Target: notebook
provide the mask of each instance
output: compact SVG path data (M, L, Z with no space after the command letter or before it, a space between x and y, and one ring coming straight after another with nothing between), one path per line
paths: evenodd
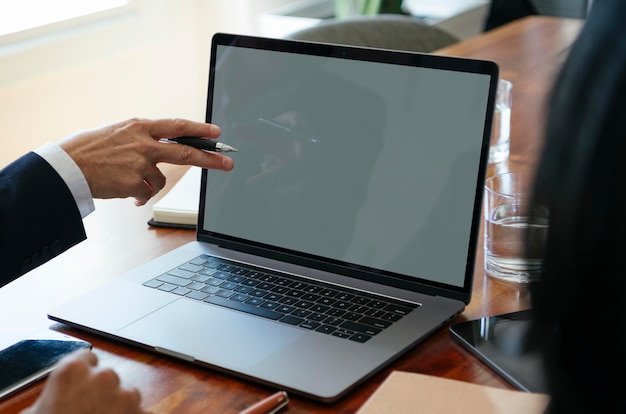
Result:
M222 127L221 141L237 148L232 172L202 170L196 239L49 312L50 319L323 402L335 401L458 315L470 301L484 178L498 72L493 62L421 54L292 41L221 33L213 36L209 72L206 120Z
M155 227L167 227L172 228L195 229L197 221L198 214L199 194L198 190L201 178L201 169L198 167L190 167L182 176L176 184L159 200L152 207L153 218L148 221L148 224Z

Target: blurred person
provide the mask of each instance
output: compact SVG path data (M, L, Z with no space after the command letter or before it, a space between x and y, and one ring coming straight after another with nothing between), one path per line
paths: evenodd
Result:
M534 193L535 200L549 208L550 226L547 238L542 279L531 287L531 297L535 323L529 339L543 350L547 381L552 401L548 410L550 414L573 413L626 413L626 398L624 394L626 363L626 337L620 330L626 318L623 295L626 290L623 255L626 250L626 134L623 123L626 113L626 3L622 0L596 0L582 31L570 52L553 89L549 103L545 145L538 167Z

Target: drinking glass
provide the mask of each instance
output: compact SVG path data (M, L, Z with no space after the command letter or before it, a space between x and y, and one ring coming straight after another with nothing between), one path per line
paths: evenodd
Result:
M495 107L489 153L489 163L495 163L503 161L508 158L510 150L510 132L511 114L512 92L512 84L509 80L500 79L498 83Z
M547 208L540 206L532 205L530 200L534 174L510 172L492 176L485 181L484 214L484 261L485 273L489 276L505 281L519 283L528 283L538 278L541 270L543 253L548 227L549 216Z

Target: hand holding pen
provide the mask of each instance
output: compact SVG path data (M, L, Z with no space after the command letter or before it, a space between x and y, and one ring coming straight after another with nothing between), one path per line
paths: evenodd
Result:
M160 170L159 164L164 163L198 166L202 168L229 171L234 167L234 161L229 157L217 152L218 146L214 152L201 151L180 145L166 145L160 142L165 137L188 136L206 137L205 141L212 141L220 137L221 129L215 125L182 119L160 119L154 120L133 118L127 120L88 130L79 131L60 140L58 144L77 166L87 182L92 197L101 199L134 197L136 205L143 205L165 186L166 178Z

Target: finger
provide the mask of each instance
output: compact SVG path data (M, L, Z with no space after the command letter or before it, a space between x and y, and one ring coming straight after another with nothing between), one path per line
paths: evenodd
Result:
M135 388L131 389L119 389L113 406L113 403L109 408L114 412L122 414L126 413L131 414L139 414L146 413L141 407L141 395L139 391Z
M84 362L90 366L97 366L98 362L97 356L89 349L81 349L70 354L63 359L66 360L80 360Z
M133 389L125 390L124 392L131 406L136 407L134 406L139 406L141 402L141 395L138 389L134 388Z
M146 186L150 188L152 192L151 195L152 196L156 195L166 184L166 178L159 169L155 167L156 168L150 168L143 172L145 175L143 180Z
M210 138L218 138L221 132L220 128L216 125L201 122L197 122L183 119L176 118L174 119L164 119L149 121L148 127L148 131L154 139L168 138L180 136L196 136Z
M157 158L159 162L164 162L181 165L193 165L203 168L229 171L233 168L234 164L233 160L229 157L222 154L200 150L187 145L160 143L156 147L153 155Z
M97 363L97 357L89 350L85 349L73 352L61 359L58 363L55 370L51 373L51 378L54 378L53 382L66 383L70 383L76 381L76 378L85 378L91 369L96 367Z
M156 165L147 165L139 171L137 171L138 175L133 179L129 178L129 184L127 196L135 197L137 205L142 205L155 195L165 186L166 178Z
M95 383L99 386L101 390L115 390L119 388L121 383L120 378L117 373L113 370L109 368L104 368L93 371L93 378Z
M139 190L134 194L135 202L135 206L141 206L146 204L156 193L154 189L148 181L144 179L139 186Z

